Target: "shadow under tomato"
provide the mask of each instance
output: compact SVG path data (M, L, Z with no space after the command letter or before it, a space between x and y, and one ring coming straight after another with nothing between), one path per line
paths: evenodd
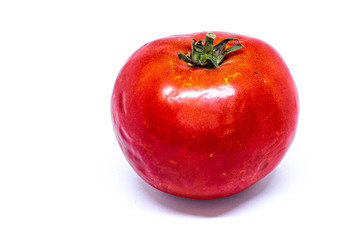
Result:
M244 205L249 201L254 200L272 186L273 186L281 181L277 181L277 173L276 168L274 171L264 178L252 186L245 190L235 195L223 198L206 200L192 199L179 197L168 194L160 191L150 186L141 180L139 179L142 183L143 187L142 188L144 192L150 199L159 204L169 209L169 210L189 215L208 217L215 217L223 215L236 209Z

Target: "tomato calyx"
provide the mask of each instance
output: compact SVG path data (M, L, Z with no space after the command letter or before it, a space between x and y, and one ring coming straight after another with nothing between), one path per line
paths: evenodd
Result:
M213 45L216 35L209 31L206 35L206 39L197 41L196 39L191 39L191 45L192 49L190 53L186 54L179 52L178 55L179 58L194 67L205 68L218 68L225 58L228 53L233 52L240 49L244 47L237 38L228 38L223 40L215 46ZM223 51L229 41L236 41L239 43L232 46Z

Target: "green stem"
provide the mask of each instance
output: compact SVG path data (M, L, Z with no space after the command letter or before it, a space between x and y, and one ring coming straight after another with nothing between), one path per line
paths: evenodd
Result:
M206 39L197 41L195 38L191 40L192 51L188 56L183 53L178 53L179 59L181 59L188 63L192 66L202 68L214 68L218 67L223 61L228 53L241 49L243 46L238 39L234 38L228 38L223 40L218 44L214 47L214 40L216 36L213 32L208 32L206 35ZM229 41L233 40L238 41L238 44L231 46L227 50L223 51Z
M205 63L208 57L213 55L214 41L215 37L216 37L214 33L207 33L206 36L205 42L202 54L200 59L201 63Z

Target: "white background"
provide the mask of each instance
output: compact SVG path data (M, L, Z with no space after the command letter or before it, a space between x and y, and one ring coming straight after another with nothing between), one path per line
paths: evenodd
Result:
M319 1L315 0L291 1L142 1L1 1L0 8L0 239L250 239L357 239L361 239L361 175L360 135L361 111L361 65L360 6L358 1ZM114 136L110 118L110 97L117 74L129 56L138 48L149 41L175 34L185 34L200 31L228 31L260 38L276 48L287 63L299 90L301 109L297 134L292 146L280 165L272 173L252 187L237 195L224 199L204 201L179 198L162 193L145 184L133 171L124 158Z

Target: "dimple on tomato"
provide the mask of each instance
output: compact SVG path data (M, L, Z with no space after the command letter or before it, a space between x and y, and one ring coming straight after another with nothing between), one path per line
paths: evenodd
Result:
M205 199L225 197L235 194L251 186L272 171L280 162L294 139L299 111L299 102L296 87L289 70L280 55L268 44L260 40L246 36L222 32L216 32L173 36L157 40L144 45L131 56L120 71L114 86L111 102L112 121L116 137L127 160L139 176L152 186L164 192L183 197Z

